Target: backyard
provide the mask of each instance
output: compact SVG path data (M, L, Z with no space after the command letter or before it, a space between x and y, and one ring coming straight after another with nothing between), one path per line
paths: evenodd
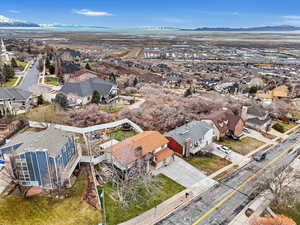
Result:
M243 155L246 155L250 153L256 149L264 145L265 143L253 138L249 137L246 137L239 140L235 140L227 138L225 138L222 140L217 142L218 144L223 145L229 148L234 151Z
M107 134L110 136L110 137L119 141L122 141L128 138L137 134L137 132L133 130L126 131L119 129L117 130L115 130Z
M59 106L53 105L43 105L38 107L37 107L30 110L30 112L24 114L18 115L18 118L22 119L35 121L42 122L55 123L60 124L64 124L66 123L65 118L65 114L63 110Z
M155 193L150 193L145 191L145 187L140 187L139 193L142 197L137 201L133 202L127 207L121 207L119 202L115 199L114 194L114 190L111 184L106 184L103 189L104 189L105 195L106 216L108 224L113 225L126 221L137 216L163 202L184 189L184 187L178 184L172 180L162 175L160 175L153 183L156 189Z
M195 167L202 171L206 173L206 175L209 175L222 168L230 164L230 161L214 155L206 155L204 156L198 156L187 158L186 161Z
M290 122L285 122L281 120L277 120L276 123L277 124L279 124L282 128L283 126L283 132L281 133L284 133L296 126L297 124L293 122L289 121Z
M124 104L114 104L112 105L103 105L99 107L100 110L110 113L115 113L123 109L124 108Z
M87 185L87 181L85 172L82 172L78 178L72 189L68 190L69 197L64 199L51 197L43 195L33 197L25 198L18 196L12 196L0 198L0 224L7 225L84 225L94 225L102 222L102 218L100 210L95 209L82 200L84 191Z

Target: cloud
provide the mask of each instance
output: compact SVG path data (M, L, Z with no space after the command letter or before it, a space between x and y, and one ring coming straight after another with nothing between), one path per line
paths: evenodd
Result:
M21 12L17 10L8 10L8 12L17 14Z
M297 16L291 15L289 16L282 16L282 18L290 20L300 20L300 16Z
M80 10L73 10L73 12L80 15L91 16L112 16L112 14L107 12L99 11L94 11L87 9L82 9Z
M163 18L162 20L163 22L172 23L180 23L187 22L185 20L178 18Z

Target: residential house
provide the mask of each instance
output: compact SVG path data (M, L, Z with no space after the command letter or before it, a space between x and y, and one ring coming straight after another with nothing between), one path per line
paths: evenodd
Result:
M111 82L112 81L103 80L91 73L85 73L85 78L82 77L83 74L74 77L68 80L63 86L60 91L66 95L68 99L71 106L79 105L83 105L89 103L92 99L93 92L96 91L100 94L102 103L108 103L112 101L116 98L118 93L116 84Z
M165 133L165 137L169 140L168 147L174 151L182 155L187 157L191 155L195 155L196 154L207 147L212 143L214 131L213 133L213 126L207 122L201 121L193 121L188 123L169 132Z
M264 109L257 106L245 106L242 108L242 112L241 116L245 122L245 125L255 129L260 130L266 132L272 121L268 111L264 110Z
M145 170L145 172L150 172L151 167L157 169L165 165L167 165L173 160L173 156L174 152L169 149L167 145L169 141L162 135L156 131L145 131L129 138L103 150L103 153L105 157L107 162L112 164L120 170L123 171L133 170L138 167L139 167Z
M36 186L45 189L56 189L65 186L71 186L70 179L72 174L79 162L81 157L81 150L79 145L75 141L74 136L66 132L52 127L48 128L38 132L30 131L25 131L14 136L4 147L0 149L0 158L3 158L9 162L8 168L9 167L13 175L19 182L22 186Z
M0 116L13 115L14 115L28 111L30 104L32 101L32 93L28 91L19 88L11 87L1 87L0 90Z
M243 120L240 116L236 115L230 110L226 109L228 110L222 110L214 112L206 116L202 116L202 120L207 122L211 124L213 126L214 130L214 136L217 140L222 137L227 136L233 137L237 137L241 136L243 128L245 124Z
M287 86L285 85L281 85L269 91L263 90L257 92L257 97L261 100L266 104L271 104L274 99L279 98L287 98L289 94L289 90Z

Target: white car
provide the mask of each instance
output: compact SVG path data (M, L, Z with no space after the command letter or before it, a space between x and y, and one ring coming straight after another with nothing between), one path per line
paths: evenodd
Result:
M220 145L219 146L218 144L217 149L225 153L226 154L230 154L231 151L230 150L228 147Z

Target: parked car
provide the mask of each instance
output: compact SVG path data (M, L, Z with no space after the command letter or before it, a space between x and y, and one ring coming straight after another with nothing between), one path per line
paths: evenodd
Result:
M226 154L230 154L230 149L228 147L220 145L219 146L218 144L217 149L225 153Z
M253 158L254 160L259 162L265 160L266 158L267 153L263 153L259 152L260 153L255 153L257 154L253 155Z
M250 130L247 128L243 128L243 131L246 133L250 133Z

